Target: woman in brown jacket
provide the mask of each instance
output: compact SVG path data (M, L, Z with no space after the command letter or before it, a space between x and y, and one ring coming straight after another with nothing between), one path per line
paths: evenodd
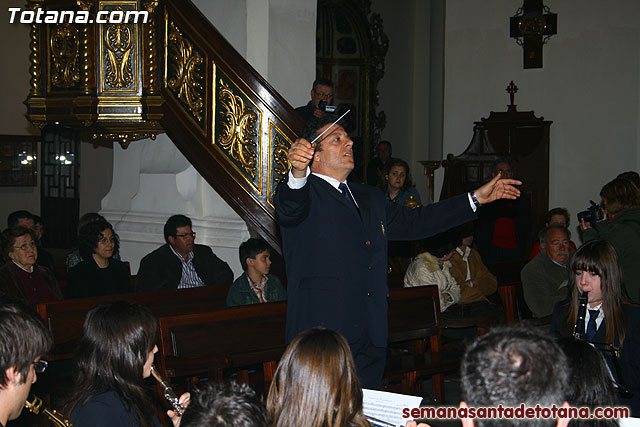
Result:
M24 227L19 226L3 231L1 241L2 254L5 258L5 263L0 269L0 299L12 298L24 301L31 305L62 299L62 296L53 273L46 268L36 264L37 254L37 248L34 234L31 230Z

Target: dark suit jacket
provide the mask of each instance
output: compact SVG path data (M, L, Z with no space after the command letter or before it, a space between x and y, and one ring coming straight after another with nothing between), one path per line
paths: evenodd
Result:
M144 257L141 261L136 282L136 291L166 290L177 289L182 276L182 263L171 250L169 244L165 244ZM196 244L193 251L194 255L193 264L197 274L204 283L208 286L220 284L229 284L233 282L233 273L228 264L216 256L209 247Z
M112 295L132 292L129 269L126 263L110 258L109 265L106 269L100 269L92 257L83 261L69 270L67 279L66 298L79 298Z
M384 195L379 189L356 183L349 184L360 211L337 190L321 178L310 174L306 186L297 190L290 189L286 182L279 184L275 198L276 216L281 228L288 283L287 289L288 295L286 335L289 342L301 331L317 325L322 325L341 332L351 344L367 336L376 347L387 346L387 240L408 240L424 238L475 218L466 194L417 209L386 205Z
M311 100L307 105L299 107L295 109L303 118L305 122L305 123L310 121L314 119L315 106L313 104Z
M621 356L616 365L612 356L607 352L603 353L612 373L617 378L621 373L623 385L632 391L633 397L628 400L621 399L621 403L631 407L631 417L640 417L640 307L626 304L623 307L626 330ZM565 324L569 305L569 301L563 301L556 304L552 319L552 333L560 337L569 336ZM603 320L592 341L599 348L605 347L597 343L605 343L606 329L606 320ZM615 339L615 346L620 347L619 339Z

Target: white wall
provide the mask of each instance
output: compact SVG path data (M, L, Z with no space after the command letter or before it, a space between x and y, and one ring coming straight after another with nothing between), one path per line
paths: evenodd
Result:
M444 157L448 153L460 154L472 139L472 122L488 116L490 111L505 111L509 100L505 88L512 79L519 88L515 101L520 111L534 110L537 115L551 121L550 168L550 207L565 206L572 214L572 229L576 223L575 214L587 207L589 199L599 200L598 194L602 186L622 171L640 169L640 155L638 133L639 70L640 2L633 0L619 0L608 2L597 0L548 0L544 2L558 17L558 32L543 48L544 69L526 70L522 69L522 50L509 35L509 16L513 15L519 3L508 0L486 0L478 3L465 0L446 0L444 127Z

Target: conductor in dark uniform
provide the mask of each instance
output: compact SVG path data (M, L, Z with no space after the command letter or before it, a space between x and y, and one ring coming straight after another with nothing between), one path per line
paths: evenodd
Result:
M288 282L288 297L286 335L288 343L300 332L314 326L321 325L341 332L348 340L363 387L376 388L380 386L385 365L388 329L387 322L387 240L411 240L425 238L474 219L479 206L500 198L515 199L520 193L513 185L521 184L517 180L501 179L500 175L474 192L454 197L438 203L415 209L385 204L383 193L375 187L354 183L347 184L345 180L354 167L352 141L341 125L330 126L338 118L330 113L309 123L289 149L288 158L292 167L287 180L279 185L275 197L276 217L281 229ZM313 145L308 142L327 130Z

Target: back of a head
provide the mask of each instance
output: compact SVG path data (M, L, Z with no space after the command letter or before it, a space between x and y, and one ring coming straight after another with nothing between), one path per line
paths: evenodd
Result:
M600 352L586 341L569 338L563 338L557 342L567 357L569 375L567 401L573 407L588 407L592 409L608 406L613 407L619 405L615 393L614 386L603 356ZM611 419L576 419L571 422L571 426L618 426L617 420Z
M33 220L33 216L29 211L23 210L19 210L13 212L8 215L7 220L7 224L8 228L12 228L17 226L19 222L20 219L29 219Z
M604 186L600 193L604 207L608 212L610 214L616 214L625 209L640 206L640 189L630 180L622 178L616 178Z
M32 308L21 302L4 300L0 305L0 389L4 388L7 384L6 370L12 367L21 374L21 378L26 380L30 366L37 357L46 354L52 346L53 342L51 335L41 318Z
M463 400L471 407L493 407L501 404L505 407L518 407L522 402L528 407L542 406L549 407L555 404L559 408L566 399L566 385L568 380L566 356L551 337L534 329L520 326L513 327L496 327L480 338L468 348L462 362L461 375ZM523 425L538 426L555 425L555 420L544 419L518 420L502 420L476 419L477 426L505 425Z
M447 231L425 239L422 243L423 248L436 258L442 258L460 245L461 239L456 229L451 229Z
M369 424L362 413L362 390L357 376L349 347L345 339L337 332L321 327L316 327L303 332L291 342L280 361L267 398L267 414L269 422L275 427L325 427L364 426Z
M243 383L230 382L223 384L217 384L209 383L199 392L192 393L191 401L182 418L181 427L198 427L202 426L213 427L267 427L266 415L263 407L255 393L248 385Z

